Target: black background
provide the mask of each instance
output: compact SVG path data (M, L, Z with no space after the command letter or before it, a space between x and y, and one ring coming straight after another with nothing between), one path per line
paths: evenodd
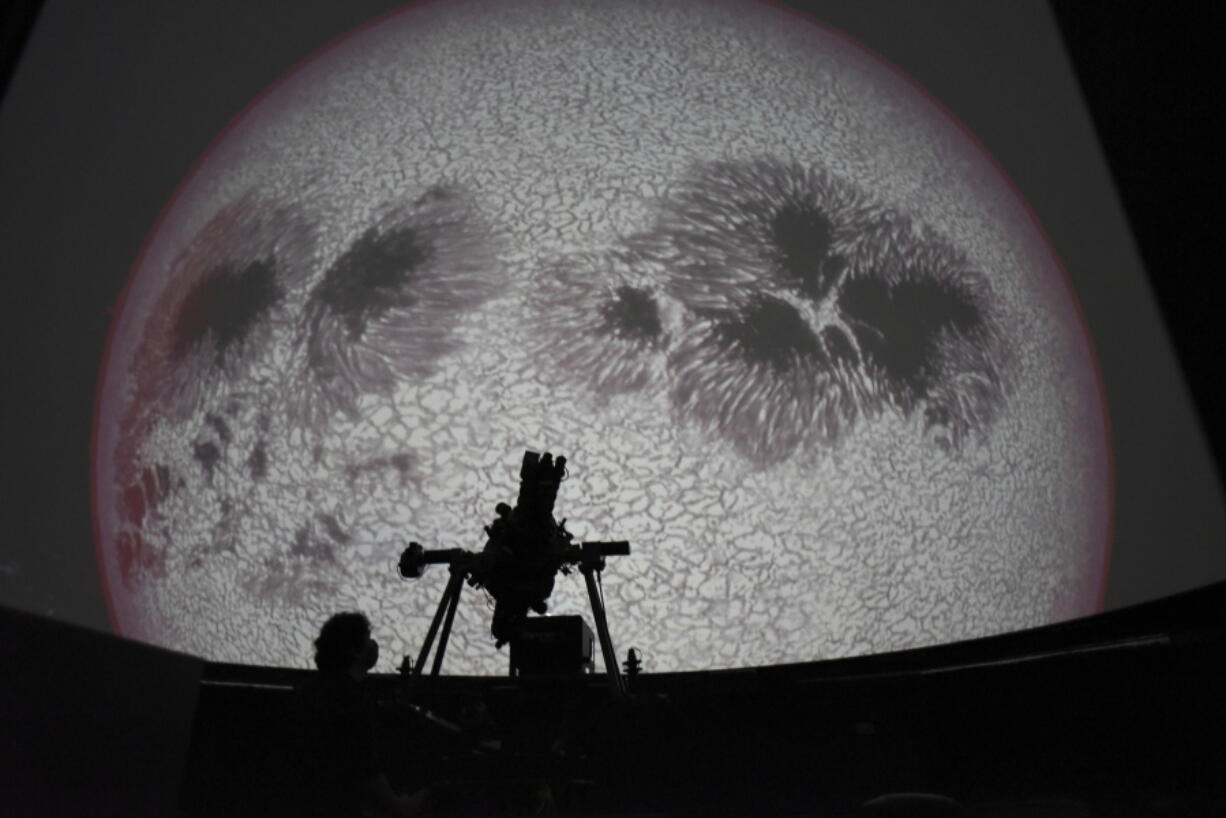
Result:
M1219 470L1226 456L1226 351L1223 347L1224 287L1221 272L1223 240L1223 97L1217 76L1221 68L1221 12L1208 5L1094 2L1060 0L1052 4L1157 299L1193 395Z
M0 533L0 598L13 605L96 627L105 621L105 612L92 555L92 535L88 511L90 435L94 393L107 331L124 279L160 209L218 129L287 68L285 48L298 60L391 2L312 4L311 18L289 16L291 5L259 15L241 14L250 41L278 44L195 61L186 55L178 94L139 94L145 73L159 68L136 56L106 61L103 72L88 61L102 43L187 41L219 45L229 42L226 8L241 4L222 2L192 30L171 30L154 14L144 24L129 4L117 4L125 13L109 16L90 3L50 3L43 14L84 20L57 54L57 70L82 92L74 99L5 100L3 127L20 129L16 113L33 109L49 143L65 137L57 113L62 105L90 105L92 84L122 83L134 90L123 111L97 110L98 140L119 140L153 157L158 173L144 173L94 154L61 151L52 163L9 156L0 183L0 222L8 232L34 212L41 228L34 242L0 234L5 293L0 298L3 333L3 527ZM1181 7L1181 14L1155 5L1059 0L1053 4L1102 143L1217 463L1226 455L1226 391L1219 386L1226 371L1220 351L1221 178L1216 79L1219 21L1209 5ZM4 60L16 64L22 32L40 4L11 3L0 14ZM84 269L67 269L56 263L62 245L74 245L97 262ZM105 195L84 204L73 197L115 190L115 200L137 204L118 208ZM79 216L90 211L107 214L97 220ZM1155 427L1153 434L1159 441L1169 430ZM1202 545L1221 551L1221 542Z

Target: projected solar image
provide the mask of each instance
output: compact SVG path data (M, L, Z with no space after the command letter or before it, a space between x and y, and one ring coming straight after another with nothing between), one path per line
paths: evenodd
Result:
M113 610L122 633L213 659L303 666L319 623L336 610L359 608L379 623L385 668L418 648L447 579L443 568L403 582L395 561L411 539L430 547L480 549L496 503L514 501L523 450L552 451L570 460L555 510L580 540L628 539L631 556L611 558L602 583L617 645L639 647L653 672L773 664L910 648L1029 627L1094 612L1103 586L1110 512L1107 438L1091 343L1055 254L992 158L922 88L834 30L760 4L695 2L579 4L535 2L420 5L348 37L271 88L209 151L155 228L117 317L103 385L95 485L101 551ZM505 673L507 654L494 648L484 596L470 589L460 606L445 669L455 673ZM551 613L588 613L582 580L558 577Z

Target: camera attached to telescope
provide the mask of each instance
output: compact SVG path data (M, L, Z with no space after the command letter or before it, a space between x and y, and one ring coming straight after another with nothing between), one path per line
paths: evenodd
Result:
M420 578L429 564L448 564L451 578L412 673L420 675L441 622L443 629L431 674L438 675L463 581L476 588L484 588L496 601L490 630L498 647L519 637L529 613L545 614L557 573L569 574L572 567L578 567L585 578L607 671L613 681L615 694L625 693L608 629L602 595L592 576L603 570L605 557L630 554L628 541L573 543L573 535L554 516L554 507L561 482L566 478L566 457L526 450L521 467L518 494L514 508L500 502L495 508L496 518L484 528L487 539L480 553L460 549L428 550L414 541L401 555L398 568L402 578ZM409 672L407 656L401 672Z

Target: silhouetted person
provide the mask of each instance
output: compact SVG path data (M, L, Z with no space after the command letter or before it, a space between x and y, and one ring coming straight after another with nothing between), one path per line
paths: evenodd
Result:
M424 790L411 796L397 794L391 787L376 757L374 742L376 715L375 706L360 682L377 661L378 645L371 637L370 623L362 613L337 613L324 624L315 643L315 663L320 672L298 690L299 744L298 751L303 815L336 818L361 818L364 807L381 815L394 816L420 815L427 794Z

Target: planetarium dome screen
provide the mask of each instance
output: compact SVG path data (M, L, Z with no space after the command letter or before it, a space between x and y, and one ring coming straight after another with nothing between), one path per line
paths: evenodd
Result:
M432 548L481 549L496 503L514 501L523 451L551 451L569 459L554 511L579 540L629 540L632 553L609 559L602 588L616 645L639 648L653 672L812 661L940 644L1067 620L1100 611L1107 588L1117 492L1109 418L1116 407L1099 363L1106 342L1083 316L1082 270L1071 276L1044 223L1000 161L936 91L821 14L749 2L517 2L420 3L376 18L286 71L214 138L153 225L116 309L100 379L92 470L98 564L114 626L121 634L216 660L307 667L317 626L335 610L362 609L375 624L387 665L417 650L438 604L448 571L405 582L395 563L411 539ZM485 594L469 589L459 607L445 669L450 673L503 674L508 654L493 647ZM583 580L558 576L549 613L590 615Z

